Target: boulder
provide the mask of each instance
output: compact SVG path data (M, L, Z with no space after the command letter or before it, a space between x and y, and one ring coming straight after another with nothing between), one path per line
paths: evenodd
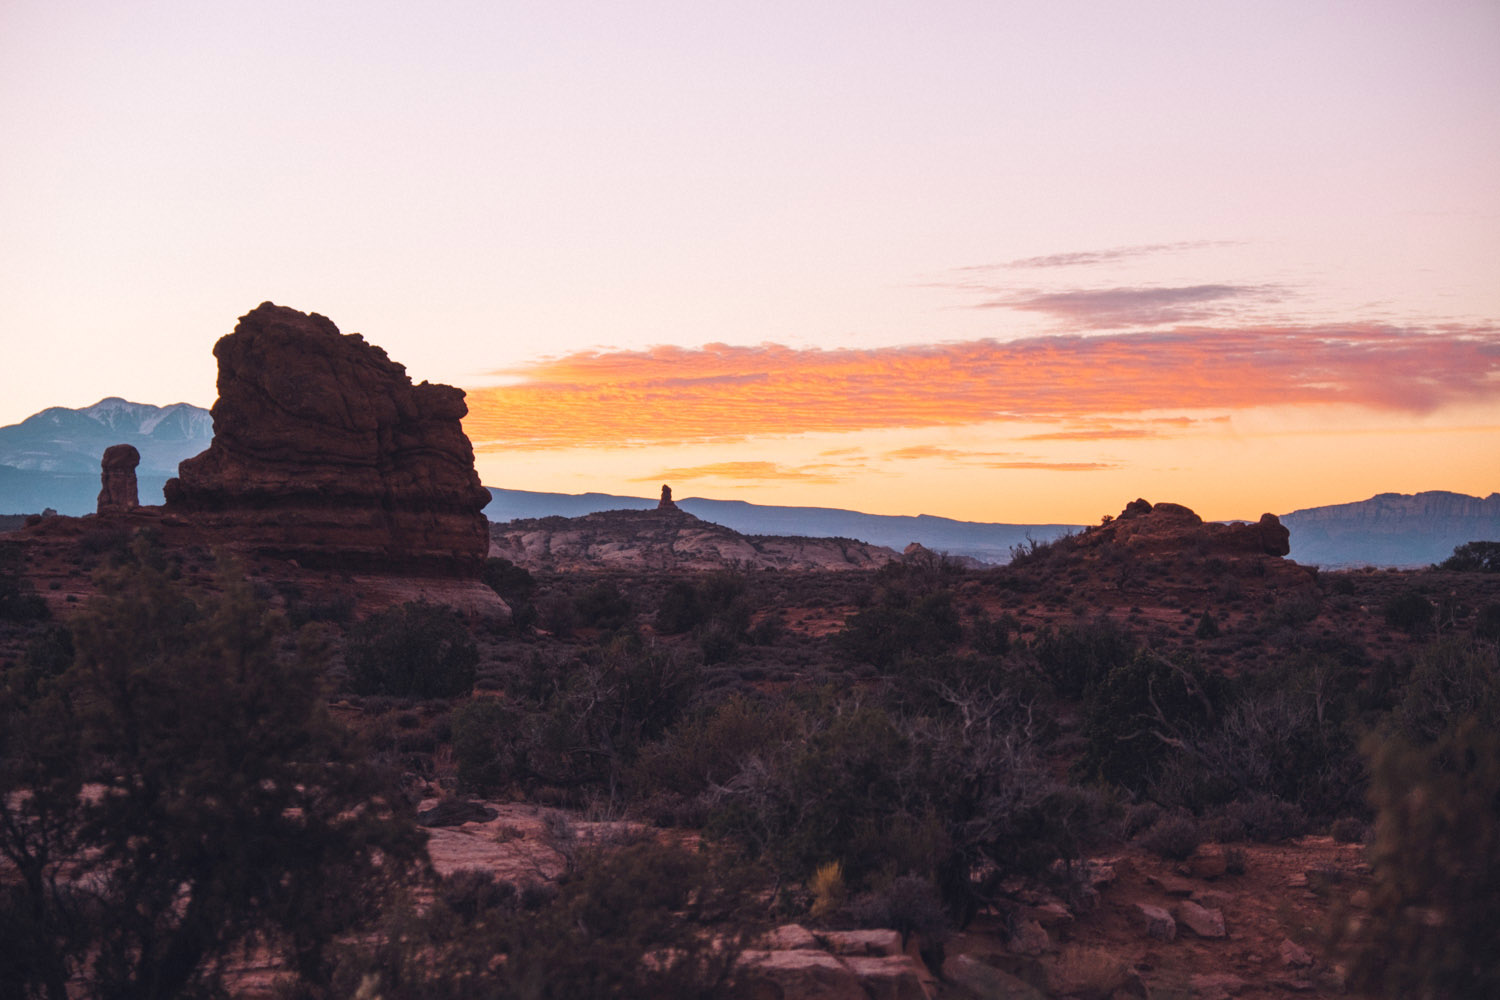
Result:
M1214 939L1223 939L1226 935L1224 917L1220 910L1205 907L1189 900L1185 900L1178 904L1176 912L1177 921L1201 938Z
M1289 938L1284 938L1278 949L1278 953L1281 960L1285 965L1295 968L1304 968L1312 965L1314 960L1310 953L1304 948Z
M1142 928L1148 937L1167 942L1175 941L1176 933L1176 922L1166 910L1153 905L1136 902L1131 910L1136 923Z
M101 460L101 490L97 499L97 512L102 515L133 510L139 506L136 469L140 462L140 455L137 448L129 444L117 444L106 448Z
M467 411L462 389L423 382L414 386L402 366L357 334L344 335L325 317L265 303L241 318L234 331L216 342L219 396L212 409L215 437L207 450L183 462L165 490L167 512L231 532L241 546L257 553L299 561L300 565L477 579L489 548L488 525L481 511L490 499L474 468L472 447L460 423Z
M989 1000L1045 1000L1045 994L1039 989L1009 973L990 965L971 955L959 954L946 959L942 970L945 980L954 984L963 991L961 995Z
M1034 920L1019 920L1016 924L1009 942L1009 947L1012 952L1023 955L1037 956L1049 951L1052 945L1050 936L1040 923Z

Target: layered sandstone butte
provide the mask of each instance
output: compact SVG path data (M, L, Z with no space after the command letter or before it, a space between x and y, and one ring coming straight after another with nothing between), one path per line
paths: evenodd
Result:
M463 391L443 384L412 384L403 367L357 334L342 335L330 319L267 303L242 316L233 332L216 342L218 400L213 407L214 437L209 449L179 464L179 476L166 484L166 511L231 533L239 547L308 565L367 571L477 578L489 546L487 523L481 511L490 498L474 469L472 448L460 424L467 411Z

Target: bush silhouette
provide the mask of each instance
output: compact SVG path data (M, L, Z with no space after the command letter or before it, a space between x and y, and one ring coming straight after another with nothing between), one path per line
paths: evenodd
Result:
M352 630L345 650L351 684L357 693L429 698L462 696L472 691L479 656L476 644L456 612L444 606L421 602L409 602L368 618Z
M1492 997L1500 995L1500 965L1493 960L1500 951L1500 738L1491 719L1470 718L1463 720L1425 748L1400 738L1369 744L1373 772L1371 799L1377 810L1373 864L1376 883L1367 929L1356 947L1350 985L1392 997Z
M220 960L255 940L275 948L304 983L325 983L330 972L327 946L376 911L375 900L425 852L406 805L364 752L325 712L321 676L327 648L315 633L303 634L296 655L283 654L284 621L258 604L240 574L225 572L219 594L194 594L171 580L140 544L98 579L100 595L73 623L74 661L61 675L41 677L29 693L20 685L0 684L0 851L17 873L0 886L0 980L6 995L65 997L75 976L90 997L163 997L212 993Z

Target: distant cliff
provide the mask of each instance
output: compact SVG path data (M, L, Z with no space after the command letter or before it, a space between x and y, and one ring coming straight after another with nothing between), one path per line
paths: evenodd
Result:
M1383 493L1364 501L1299 510L1281 516L1281 522L1291 531L1291 558L1301 563L1333 567L1366 565L1416 567L1438 562L1450 555L1455 546L1472 540L1500 540L1500 492L1482 498L1444 491L1431 491L1413 494Z

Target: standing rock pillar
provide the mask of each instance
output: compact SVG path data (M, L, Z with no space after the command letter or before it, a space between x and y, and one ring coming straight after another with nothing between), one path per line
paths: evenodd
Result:
M134 446L127 444L117 444L106 449L101 459L101 489L97 501L98 514L118 513L132 510L139 507L136 469L140 461L140 454Z

